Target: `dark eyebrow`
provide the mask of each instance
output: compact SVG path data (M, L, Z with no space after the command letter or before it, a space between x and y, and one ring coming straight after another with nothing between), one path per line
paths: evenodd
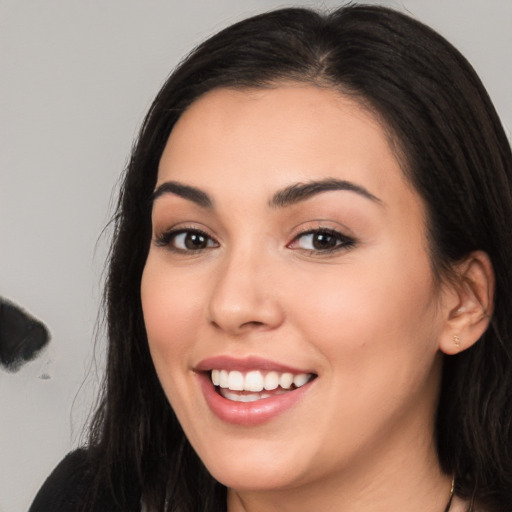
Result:
M153 202L164 194L173 194L191 201L204 208L213 208L213 202L209 196L203 191L195 187L186 185L172 181L162 183L152 194L152 202Z
M365 188L348 181L329 178L328 179L303 183L297 183L287 187L282 190L277 192L269 202L270 206L279 208L289 206L305 200L319 193L330 191L349 191L354 192L378 204L382 204L381 200L372 194Z

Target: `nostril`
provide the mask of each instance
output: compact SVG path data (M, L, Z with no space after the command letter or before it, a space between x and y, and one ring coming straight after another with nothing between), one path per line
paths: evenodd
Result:
M239 332L244 332L248 330L265 328L266 325L265 322L257 321L251 321L243 322L238 325L232 325L229 329L227 325L226 327L226 322L218 322L211 318L210 322L212 326L216 329L223 330L227 329L232 330Z
M248 327L258 327L266 325L262 322L258 321L250 321L243 323L240 327L242 328L247 326Z

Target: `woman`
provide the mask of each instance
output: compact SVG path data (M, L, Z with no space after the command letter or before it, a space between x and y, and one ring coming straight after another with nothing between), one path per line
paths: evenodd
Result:
M511 418L511 241L507 226L512 215L510 146L486 92L468 62L434 31L402 14L378 6L348 6L326 16L304 9L286 9L258 16L229 27L201 45L175 70L154 101L134 150L121 191L105 297L110 339L104 397L93 422L89 447L67 456L43 487L30 510L89 510L258 511L282 510L503 512L512 509Z

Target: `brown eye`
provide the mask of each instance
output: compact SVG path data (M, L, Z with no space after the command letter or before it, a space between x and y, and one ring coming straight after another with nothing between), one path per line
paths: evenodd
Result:
M294 249L301 249L315 253L328 253L339 249L348 248L354 245L355 241L351 238L344 235L334 230L319 229L303 233L296 237L296 238L290 247Z
M198 230L188 229L190 230L179 230L166 233L157 240L158 245L168 247L172 250L179 252L195 252L219 246L218 243L205 233Z
M192 232L187 232L177 236L175 239L175 243L176 245L179 238L183 238L182 243L184 247L189 250L198 250L206 248L208 245L208 237L207 237L200 233Z
M315 233L312 235L312 239L311 243L314 248L318 250L322 250L331 249L338 245L339 241L336 237L330 234L322 233Z

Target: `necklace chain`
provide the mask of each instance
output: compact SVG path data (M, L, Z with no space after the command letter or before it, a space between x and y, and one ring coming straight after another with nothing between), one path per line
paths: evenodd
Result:
M451 506L454 493L455 479L455 477L453 477L452 480L450 494L448 502L444 510L444 512L449 512Z

